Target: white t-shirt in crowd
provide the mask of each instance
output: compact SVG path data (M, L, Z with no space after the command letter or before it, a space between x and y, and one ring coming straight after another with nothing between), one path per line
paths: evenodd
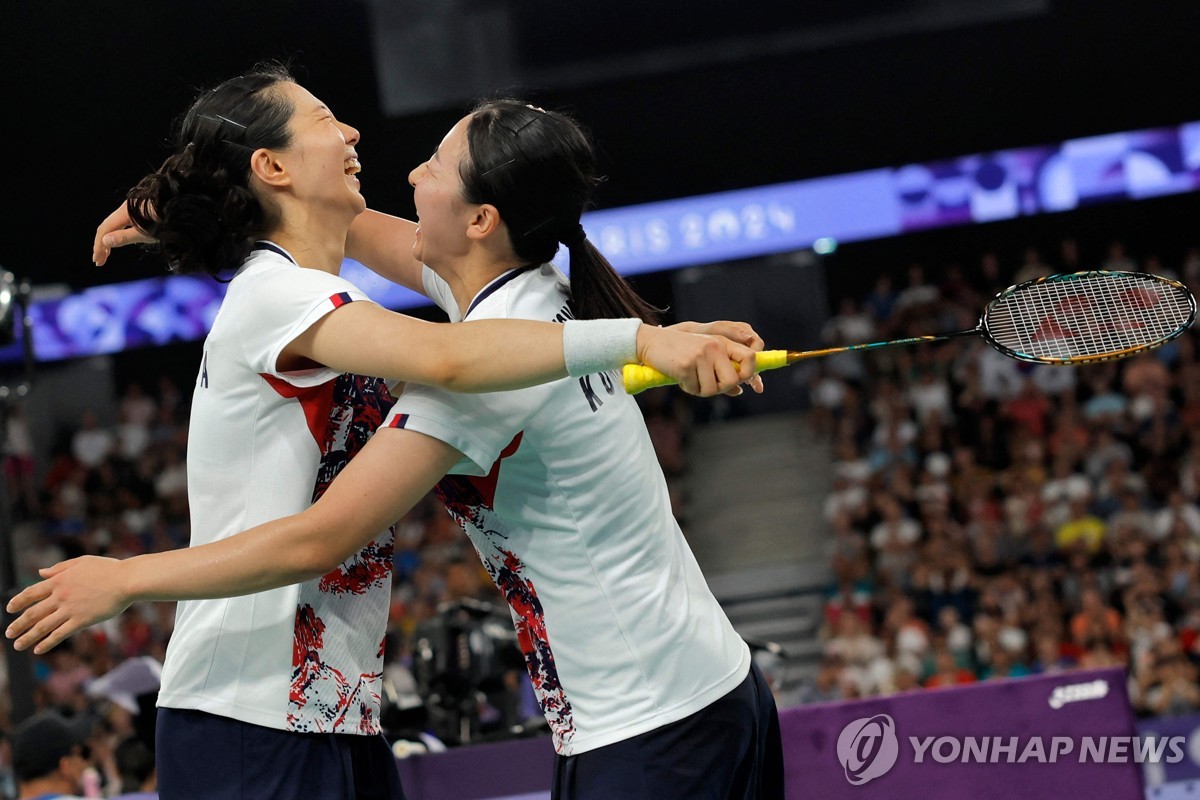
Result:
M560 755L572 755L617 742L689 716L727 694L748 675L750 653L713 596L672 513L667 486L636 401L623 390L618 372L567 379L516 391L461 395L421 386L408 386L385 424L427 434L456 447L465 457L438 486L439 496L470 537L489 573L508 601L531 680ZM454 320L505 318L562 321L571 317L565 277L551 265L506 272L482 290L462 315L446 284L426 268L424 289Z
M187 458L187 483L194 545L219 540L259 524L305 510L371 436L394 401L383 381L322 368L284 373L275 369L280 352L304 330L345 302L371 302L349 282L335 275L297 266L288 254L271 243L260 243L234 277L206 341L192 402ZM391 583L392 539L390 530L320 579L242 597L180 602L164 665L159 706L194 709L294 732L378 733L383 647Z

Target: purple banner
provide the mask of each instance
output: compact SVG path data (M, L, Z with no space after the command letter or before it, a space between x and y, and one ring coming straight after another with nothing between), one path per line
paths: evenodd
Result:
M1157 796L1143 789L1143 769L1172 768L1187 759L1184 728L1192 732L1199 719L1177 725L1157 736L1139 736L1126 691L1126 675L1120 668L996 681L852 702L803 706L780 711L789 800L890 800L919 797L923 800L1056 800L1082 798L1137 800ZM533 800L549 797L554 755L548 737L454 749L400 760L406 791L413 800L495 800L512 797Z
M1187 780L1200 775L1200 715L1135 723L1127 695L1125 670L1114 668L994 681L849 702L801 706L780 711L788 800L1084 800L1173 800L1200 796L1200 784ZM549 800L555 755L549 736L459 747L397 760L409 800Z
M1171 763L1150 763L1144 765L1148 799L1166 796L1153 790L1157 787L1190 782L1200 782L1200 713L1182 716L1138 720L1137 729L1140 736L1148 738L1162 738L1183 737L1185 757L1182 761ZM1197 786L1193 797L1200 797L1200 786Z
M1173 751L1165 742L1144 742L1137 737L1123 669L1110 669L1041 676L914 692L883 698L794 708L781 715L786 758L788 800L888 800L919 797L923 800L1031 800L1071 798L1104 798L1108 800L1143 800L1142 760L1183 758L1178 741Z
M550 736L537 737L448 749L443 752L412 756L398 760L404 791L409 800L544 800L549 800L555 754Z

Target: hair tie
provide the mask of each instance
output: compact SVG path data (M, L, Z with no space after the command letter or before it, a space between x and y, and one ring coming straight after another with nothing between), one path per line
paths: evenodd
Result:
M569 229L561 236L559 240L570 248L574 249L582 245L586 238L586 233L581 223L576 223L576 225Z

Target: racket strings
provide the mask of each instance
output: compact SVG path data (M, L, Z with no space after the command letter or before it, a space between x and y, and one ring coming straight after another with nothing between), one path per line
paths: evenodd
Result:
M1175 337L1191 321L1192 305L1190 294L1180 287L1148 275L1137 273L1094 273L1053 278L1021 287L998 299L987 315L988 332L997 343L1020 357L1041 360L1074 360L1118 354L1151 347Z

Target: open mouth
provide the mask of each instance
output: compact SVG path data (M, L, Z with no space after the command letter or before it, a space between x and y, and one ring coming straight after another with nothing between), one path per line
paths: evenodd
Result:
M350 158L345 161L345 168L344 170L346 175L357 175L361 170L361 165L357 158Z

